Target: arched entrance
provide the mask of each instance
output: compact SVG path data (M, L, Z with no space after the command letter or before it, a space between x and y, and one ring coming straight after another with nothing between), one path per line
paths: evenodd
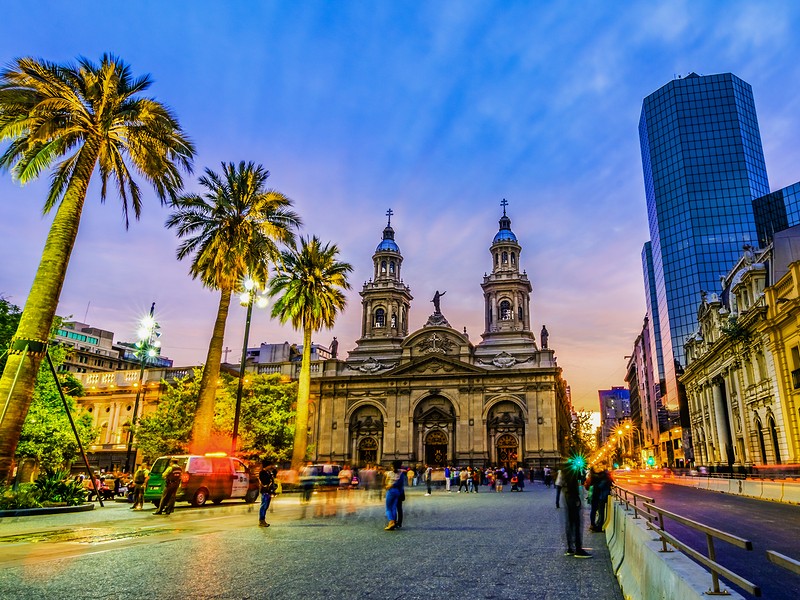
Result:
M374 464L377 462L378 444L377 440L372 437L366 437L361 439L358 445L358 454L357 458L360 465Z
M454 461L455 433L455 412L452 404L445 396L433 395L421 401L414 410L414 445L415 453L411 460L424 460L428 463L442 466L449 462Z
M775 421L772 415L769 415L768 422L771 440L774 452L775 464L780 465L781 463L781 458L779 444L779 440L776 427Z
M524 457L522 451L524 445L525 425L524 416L519 406L514 402L506 400L497 403L489 410L487 422L488 436L493 452L492 462L499 466L505 466L506 468L515 467L524 463Z
M382 414L378 407L371 405L363 405L354 411L350 419L349 427L350 437L350 460L359 466L378 463L381 459L384 424Z
M496 446L496 452L498 465L508 469L512 468L516 468L518 460L518 442L515 436L508 434L504 434L497 439Z
M428 465L442 467L446 465L448 454L448 436L441 430L434 430L427 434L425 441L425 463Z

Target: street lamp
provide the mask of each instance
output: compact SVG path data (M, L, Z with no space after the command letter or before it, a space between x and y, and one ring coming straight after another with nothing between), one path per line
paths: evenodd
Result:
M239 379L237 390L232 438L231 451L235 454L237 450L238 434L245 370L247 350L253 305L255 304L258 308L265 308L267 305L267 297L264 288L259 289L260 287L256 281L249 277L243 282L244 291L240 296L240 304L247 307L246 321L240 365Z
M139 358L141 363L136 397L128 435L128 444L125 467L126 472L130 473L132 448L134 432L143 384L143 379L145 367L149 359L156 357L161 343L158 339L161 335L158 331L160 327L154 318L155 301L153 302L148 315L141 319L137 333L137 338L135 355Z

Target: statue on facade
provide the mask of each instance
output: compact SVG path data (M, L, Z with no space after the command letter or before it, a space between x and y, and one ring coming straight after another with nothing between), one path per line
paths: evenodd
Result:
M541 349L548 349L548 345L549 333L544 324L540 333Z
M437 289L432 300L434 307L434 314L441 314L440 304L440 300L441 296L445 295L446 291L440 293Z
M330 349L331 357L335 359L336 357L337 359L338 347L338 341L336 337L334 336L332 341L330 345Z

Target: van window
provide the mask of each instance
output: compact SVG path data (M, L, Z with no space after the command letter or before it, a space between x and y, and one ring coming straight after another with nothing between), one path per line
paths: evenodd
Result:
M169 464L169 457L161 457L156 460L151 469L151 474L161 475Z
M230 466L231 461L227 458L212 458L213 466L213 472L216 473L228 474L232 473L231 464Z
M237 460L233 460L233 464L235 472L240 473L246 473L247 471L246 466L241 461Z
M187 470L192 473L201 474L209 474L213 472L212 469L211 459L204 457L192 457L190 463L189 467Z

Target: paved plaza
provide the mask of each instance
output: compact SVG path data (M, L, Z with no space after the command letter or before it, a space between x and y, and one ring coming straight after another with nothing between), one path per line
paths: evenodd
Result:
M585 541L594 558L580 559L565 556L561 513L554 505L554 491L538 483L521 493L492 493L484 488L477 494L435 492L427 498L422 487L408 489L403 530L387 533L381 503L363 500L360 490L352 495L353 501L328 504L318 496L303 517L297 496L280 496L268 518L271 528L257 528L257 511L251 506L229 503L197 509L184 507L167 518L130 510L121 503L84 514L0 520L0 598L146 598L187 597L210 599L283 598L530 598L535 599L584 598L621 599L602 534L586 534Z

